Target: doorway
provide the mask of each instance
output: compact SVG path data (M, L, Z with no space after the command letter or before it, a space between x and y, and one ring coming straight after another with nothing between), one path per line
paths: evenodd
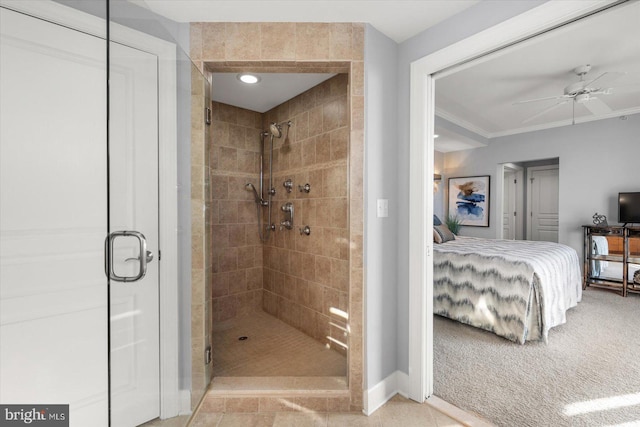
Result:
M434 101L435 91L434 74L485 54L555 27L561 22L567 22L598 10L603 4L572 4L543 4L533 11L521 14L500 25L495 26L483 31L482 36L475 36L413 62L411 66L411 78L410 149L412 154L410 161L410 228L412 232L409 243L410 252L409 271L410 284L409 297L409 340L409 396L420 403L433 393L433 251L430 235L432 224L433 206L426 201L433 200L433 184L430 178L433 174Z

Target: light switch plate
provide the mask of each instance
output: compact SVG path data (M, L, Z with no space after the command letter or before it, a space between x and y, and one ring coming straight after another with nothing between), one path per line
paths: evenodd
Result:
M385 218L388 217L388 199L378 199L377 202L377 217L381 218Z

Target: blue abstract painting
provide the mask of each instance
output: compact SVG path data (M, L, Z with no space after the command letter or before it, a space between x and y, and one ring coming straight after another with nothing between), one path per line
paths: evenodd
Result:
M449 178L449 215L457 217L462 223L462 225L489 227L489 198L490 176L477 176L471 177Z

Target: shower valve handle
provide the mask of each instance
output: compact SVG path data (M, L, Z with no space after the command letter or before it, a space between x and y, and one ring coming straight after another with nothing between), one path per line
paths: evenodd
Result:
M283 230L285 228L287 229L291 229L292 227L291 221L285 220L283 221L282 221L280 226L280 230Z

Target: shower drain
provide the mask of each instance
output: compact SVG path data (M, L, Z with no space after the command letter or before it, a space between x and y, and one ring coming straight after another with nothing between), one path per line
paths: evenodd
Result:
M246 336L240 336L238 339L238 340L243 341L248 339L248 337Z

